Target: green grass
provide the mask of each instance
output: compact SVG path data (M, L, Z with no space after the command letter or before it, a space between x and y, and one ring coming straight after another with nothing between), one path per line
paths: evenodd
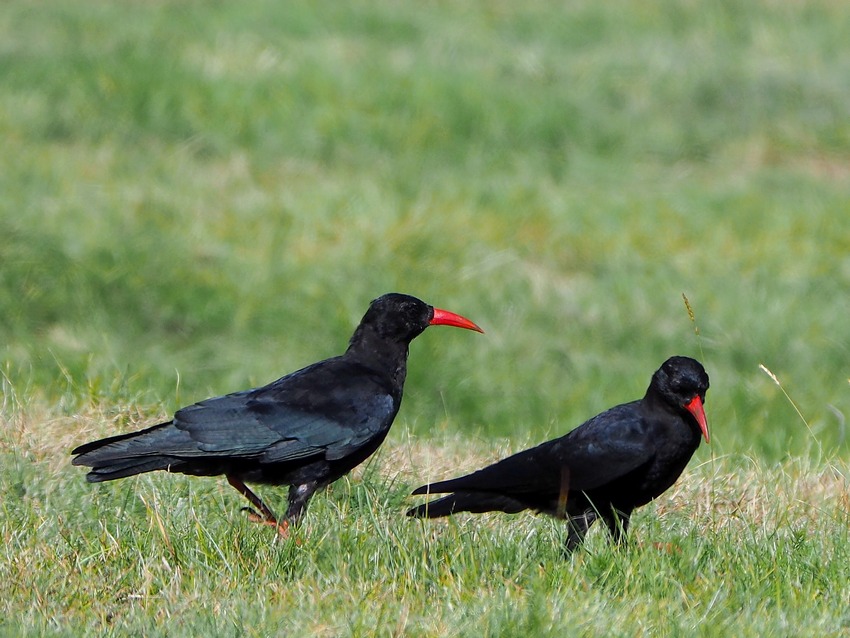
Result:
M256 3L8 1L0 4L0 354L3 393L0 474L4 552L0 567L3 630L25 633L267 635L283 628L315 634L508 635L704 634L835 635L848 630L847 414L850 410L850 224L850 11L834 0L799 3L624 2ZM299 544L275 542L240 518L236 495L219 482L159 475L91 488L68 462L68 449L95 436L141 427L192 401L262 383L341 350L371 299L387 291L407 292L472 318L487 335L434 328L413 343L403 411L378 460L314 501ZM707 403L713 445L701 448L675 492L642 512L633 530L639 540L674 543L682 552L658 552L649 544L614 552L597 533L584 554L562 562L559 524L536 517L481 517L425 526L400 518L413 484L485 462L570 429L590 415L642 394L654 369L671 353L696 356L713 379Z
M289 540L278 539L271 530L250 524L239 511L242 499L221 480L156 475L91 487L74 475L61 458L74 426L88 433L96 423L118 424L99 411L50 421L16 419L7 438L2 486L3 504L0 599L9 630L24 629L23 633L184 635L261 636L284 632L302 635L412 635L421 636L572 635L781 635L838 636L850 628L845 602L850 594L850 466L794 461L771 465L740 455L692 465L675 488L633 517L632 544L620 549L610 546L602 529L593 529L583 549L564 560L565 526L551 519L529 515L458 516L444 523L403 518L410 488L424 475L444 476L460 463L469 467L510 452L504 445L482 445L480 453L460 452L470 442L460 435L429 442L412 438L386 446L374 461L314 500L304 526ZM267 487L262 493L281 502L282 492Z

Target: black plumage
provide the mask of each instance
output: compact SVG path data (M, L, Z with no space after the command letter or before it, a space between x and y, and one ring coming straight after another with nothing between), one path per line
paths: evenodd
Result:
M448 325L481 331L473 322L407 295L391 293L374 300L355 331L344 354L308 366L264 386L202 401L177 411L172 420L137 432L110 437L75 448L73 464L91 467L86 479L91 482L109 481L157 469L198 476L222 475L256 507L251 519L277 526L281 532L300 519L315 491L335 481L372 455L384 440L400 407L410 342L430 325ZM270 508L244 484L248 482L290 486L286 521L280 522Z
M699 445L701 434L708 443L709 436L703 405L710 380L702 365L694 359L678 356L669 358L655 373L643 399L612 408L592 418L566 435L513 455L469 475L418 487L412 494L451 493L447 496L408 510L408 516L436 518L464 511L478 513L492 511L514 513L529 509L566 519L571 523L567 546L570 551L579 545L588 529L600 517L618 542L624 538L633 510L659 496L675 482Z

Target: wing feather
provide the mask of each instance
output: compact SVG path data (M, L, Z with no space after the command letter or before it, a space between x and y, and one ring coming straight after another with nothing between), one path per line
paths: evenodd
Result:
M475 491L514 495L529 493L558 493L562 489L564 472L568 473L569 491L590 491L622 477L649 461L655 453L655 447L645 434L645 425L634 402L613 408L595 417L564 436L518 453L468 475L423 486L417 489L414 494Z
M353 364L333 359L321 368L312 366L259 389L235 393L206 400L182 409L174 415L174 427L187 434L193 449L168 450L173 454L220 456L239 458L261 458L263 463L278 463L320 455L329 460L342 458L389 428L400 403L383 387L377 378L360 370L339 370ZM323 379L331 376L334 384L323 392Z

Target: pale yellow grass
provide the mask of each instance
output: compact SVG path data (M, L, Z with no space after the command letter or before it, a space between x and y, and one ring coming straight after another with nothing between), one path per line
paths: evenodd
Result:
M850 467L844 459L818 461L796 458L773 464L742 454L704 459L694 459L674 486L647 508L657 517L686 514L698 527L719 531L729 528L733 530L760 529L767 532L781 528L803 530L827 516L850 515ZM38 465L55 480L67 480L71 450L76 446L99 437L140 429L166 420L165 415L150 417L134 406L107 407L90 406L75 414L57 415L50 406L34 405L2 416L1 452L18 456ZM416 486L426 482L446 479L478 469L535 443L526 441L516 443L506 439L481 440L455 434L434 438L416 438L400 422L374 459L351 473L350 481L361 481L366 475L379 476L389 483ZM82 469L78 480L84 480Z

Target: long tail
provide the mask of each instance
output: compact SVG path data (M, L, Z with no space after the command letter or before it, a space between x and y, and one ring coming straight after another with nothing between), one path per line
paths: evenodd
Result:
M478 492L457 492L441 498L410 509L405 515L420 518L437 518L451 515L458 512L485 513L483 512L497 511L509 513L515 513L525 510L527 506L513 498L504 495Z
M113 480L156 470L176 469L182 462L180 458L162 453L174 440L186 436L169 422L136 432L110 437L85 444L76 448L71 453L77 456L71 461L73 465L92 467L86 476L88 482L99 482Z

